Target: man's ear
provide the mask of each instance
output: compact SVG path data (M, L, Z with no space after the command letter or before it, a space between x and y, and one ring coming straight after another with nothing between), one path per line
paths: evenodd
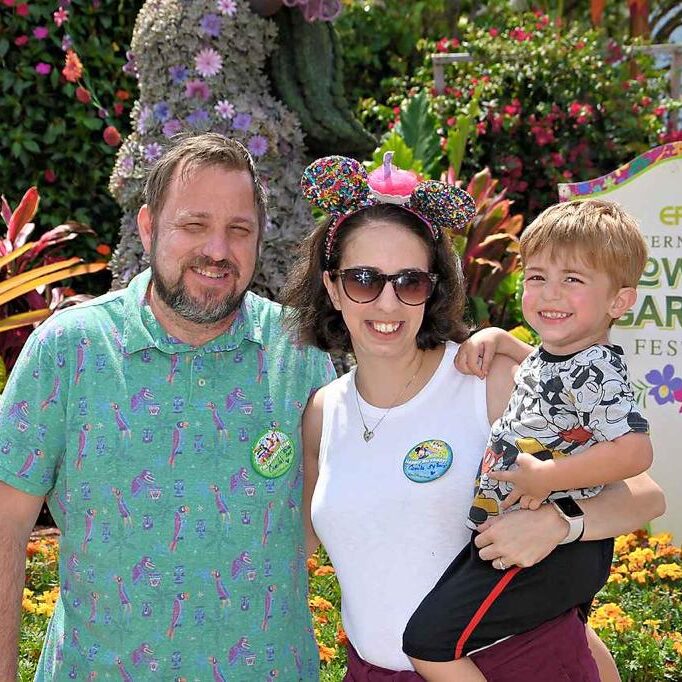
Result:
M147 204L145 204L138 210L137 220L138 230L141 242L144 248L144 250L148 255L151 251L153 224L152 216Z
M337 287L331 279L328 271L323 271L323 282L333 306L337 311L341 311L340 299Z
M637 298L637 292L635 288L631 287L624 287L618 290L611 303L609 310L610 316L614 319L618 319L631 308L634 306Z

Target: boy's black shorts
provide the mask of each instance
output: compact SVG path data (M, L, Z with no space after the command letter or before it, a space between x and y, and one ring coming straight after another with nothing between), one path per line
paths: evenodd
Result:
M492 644L509 636L530 630L574 607L581 607L586 618L591 601L607 580L613 556L613 540L578 542L559 546L541 562L529 568L512 567L503 572L492 567L492 562L481 560L474 542L475 532L470 542L453 561L430 593L426 596L407 624L403 638L403 650L408 656L429 661L450 661Z

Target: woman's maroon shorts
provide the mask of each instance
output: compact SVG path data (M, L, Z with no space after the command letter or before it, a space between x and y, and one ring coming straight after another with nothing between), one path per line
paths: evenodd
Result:
M575 609L530 631L517 635L470 656L479 668L488 682L594 682L599 682L598 670L588 646L584 624ZM350 644L348 650L348 670L343 682L423 682L423 678L413 671L393 671L370 664L360 658Z

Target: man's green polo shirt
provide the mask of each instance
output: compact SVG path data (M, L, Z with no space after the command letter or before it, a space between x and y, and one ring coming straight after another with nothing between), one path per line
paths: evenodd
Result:
M248 293L229 332L197 348L167 336L144 301L151 274L147 270L132 281L129 287L54 315L34 332L23 350L0 401L0 479L25 492L46 497L62 534L60 554L60 598L49 628L36 680L92 679L155 680L317 680L319 665L307 603L307 580L302 519L302 473L300 419L310 393L334 377L328 356L313 349L296 347L281 326L281 306Z

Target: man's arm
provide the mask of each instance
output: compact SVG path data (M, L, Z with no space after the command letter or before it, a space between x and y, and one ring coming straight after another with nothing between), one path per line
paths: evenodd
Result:
M4 603L0 611L0 682L13 682L17 676L18 642L21 604L25 580L26 546L38 515L44 498L27 494L0 481L0 568L0 590Z
M538 511L522 510L507 512L483 524L475 542L480 549L479 555L485 560L492 560L502 556L507 565L530 566L545 558L567 535L568 525L551 505L543 505ZM599 495L579 502L584 512L584 529L583 541L603 539L627 533L642 527L651 520L663 514L665 510L665 501L662 489L645 473L625 481L609 484Z

